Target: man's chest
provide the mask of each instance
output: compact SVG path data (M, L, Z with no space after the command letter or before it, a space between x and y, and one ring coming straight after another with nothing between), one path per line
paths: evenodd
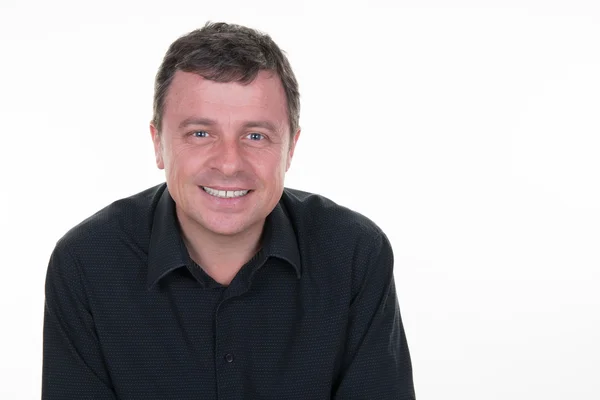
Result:
M116 392L122 399L188 399L284 399L328 398L337 370L337 364L344 345L347 322L347 298L340 287L311 285L291 275L268 269L259 273L247 288L201 288L192 280L181 278L166 279L156 290L110 297L111 305L102 309L112 309L110 315L96 317L99 340L107 357L106 362Z

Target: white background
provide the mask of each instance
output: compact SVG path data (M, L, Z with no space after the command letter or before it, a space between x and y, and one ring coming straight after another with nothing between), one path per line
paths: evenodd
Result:
M600 399L600 297L598 293L600 260L600 4L596 1L353 1L337 2L261 1L32 1L0 0L0 94L1 177L0 399L35 399L40 394L44 281L48 258L56 241L74 224L111 202L163 181L163 175L155 167L149 132L154 74L170 42L210 20L240 23L265 31L286 51L299 79L302 97L301 136L286 186L317 192L370 217L383 228L394 245L399 298L412 357L418 399Z

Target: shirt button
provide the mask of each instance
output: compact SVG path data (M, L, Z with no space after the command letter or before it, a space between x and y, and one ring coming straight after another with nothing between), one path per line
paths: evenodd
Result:
M224 358L225 358L225 360L229 363L233 362L234 361L234 357L233 354L229 353L227 353Z

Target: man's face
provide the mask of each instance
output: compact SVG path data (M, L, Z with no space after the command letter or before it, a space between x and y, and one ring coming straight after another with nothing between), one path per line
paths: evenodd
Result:
M196 74L177 70L167 93L162 121L162 133L151 126L157 165L161 169L165 169L168 188L177 205L177 214L182 224L191 224L206 231L222 235L233 235L261 228L265 218L275 207L283 192L285 174L290 165L299 130L291 140L290 136L285 94L279 76L262 70L251 84L245 85L236 82L222 83L207 80Z

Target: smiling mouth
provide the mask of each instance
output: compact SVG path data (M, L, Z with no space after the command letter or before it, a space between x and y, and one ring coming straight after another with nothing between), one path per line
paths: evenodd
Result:
M219 190L208 187L202 186L200 187L207 193L212 196L220 198L237 198L242 197L246 195L252 191L250 190L241 190L231 191Z

